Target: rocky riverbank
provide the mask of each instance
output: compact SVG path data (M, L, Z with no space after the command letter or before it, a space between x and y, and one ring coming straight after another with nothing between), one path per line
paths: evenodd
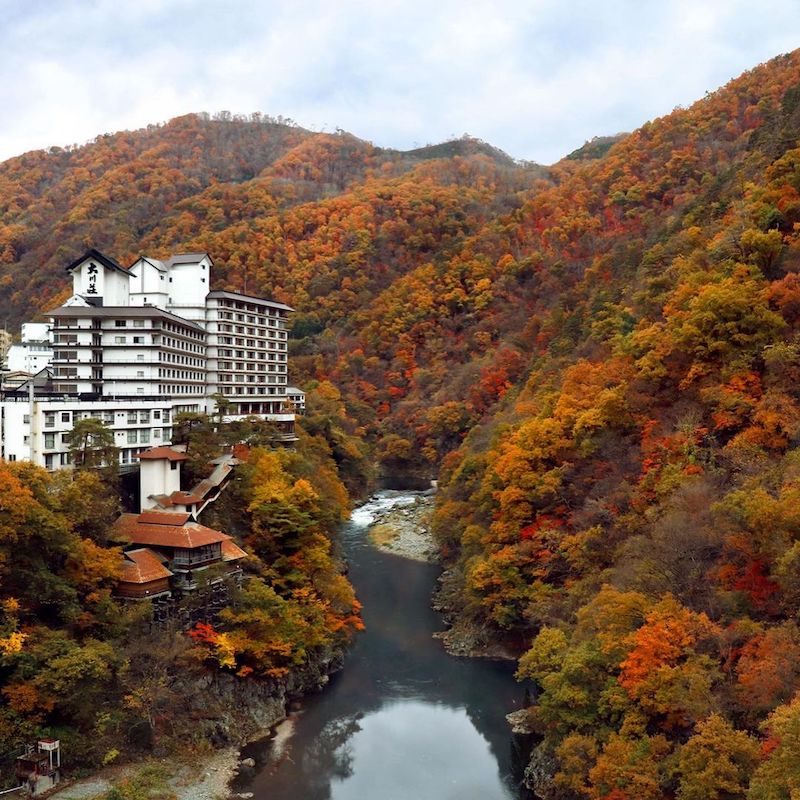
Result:
M448 626L447 630L434 634L436 638L440 639L449 654L457 657L485 658L514 661L517 656L504 644L498 640L496 632L465 612L463 596L463 580L459 571L454 568L444 570L439 579L439 584L433 595L432 607L440 613Z
M108 766L87 779L71 782L50 795L58 800L100 800L112 789L126 783L134 787L143 786L141 794L148 796L173 796L178 800L213 800L242 797L231 792L230 784L238 774L252 768L247 759L240 760L240 748L248 742L270 736L277 725L286 719L290 708L301 696L321 690L328 682L330 675L341 667L344 652L320 652L303 667L278 680L259 680L210 671L201 675L182 676L173 682L170 690L184 699L185 725L191 728L192 740L180 753L161 754L157 744L152 756L132 763Z
M430 530L430 520L434 507L434 495L426 493L416 496L412 504L398 505L377 514L369 530L370 541L380 550L414 560L431 563L438 561L438 550Z
M415 496L411 502L396 505L376 514L370 526L368 536L373 545L383 551L406 558L436 564L441 560L438 548L430 530L430 522L435 506L434 491ZM449 629L434 634L435 638L440 639L449 654L461 657L479 657L503 660L514 660L515 656L502 644L497 642L496 633L470 619L462 610L463 598L461 582L457 570L445 570L439 580L439 585L433 596L433 608L441 613Z
M112 789L128 786L142 789L149 795L159 796L172 795L177 800L219 800L230 796L229 785L239 770L239 750L235 746L209 754L198 754L191 760L175 757L149 760L130 764L108 767L92 777L72 782L52 793L50 797L59 800L98 800L107 796Z

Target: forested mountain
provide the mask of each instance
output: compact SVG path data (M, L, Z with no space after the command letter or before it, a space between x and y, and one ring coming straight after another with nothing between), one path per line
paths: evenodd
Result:
M450 582L462 616L521 653L520 671L542 687L530 721L542 738L530 776L545 796L556 798L787 798L799 790L800 684L800 521L796 507L800 487L800 51L763 64L701 100L613 141L602 140L547 169L515 162L487 145L469 140L404 153L382 150L346 134L316 134L270 120L186 117L143 131L106 136L82 148L28 154L0 165L0 301L13 320L47 307L66 287L60 268L89 244L121 259L201 248L214 256L220 286L286 301L297 309L291 346L295 380L331 380L391 479L440 478L436 532L452 570Z

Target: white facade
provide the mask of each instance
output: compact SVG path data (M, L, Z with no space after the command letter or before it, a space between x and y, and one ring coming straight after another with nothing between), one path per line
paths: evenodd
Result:
M205 351L206 334L201 326L156 308L127 306L117 307L70 306L53 310L54 354L52 364L54 372L54 391L59 393L92 395L99 397L158 396L167 395L183 401L187 410L199 411L205 407L206 384Z
M11 372L26 372L33 375L51 364L53 355L51 325L47 323L32 323L28 322L21 325L21 342L10 346L7 353L6 368Z
M204 253L173 255L166 263L168 270L168 304L167 309L184 318L202 323L206 320L206 297L209 293L212 263L210 257Z
M86 257L79 265L75 265L71 269L73 276L73 293L89 300L100 300L104 306L129 306L130 284L130 277L125 270L114 262L116 268L111 268L108 263L110 259L104 258Z
M112 428L122 464L133 464L137 453L154 445L170 443L173 415L182 411L215 412L220 395L225 401L227 419L256 414L273 422L288 441L294 440L294 411L287 397L287 318L292 309L287 305L224 291L209 292L213 263L206 253L179 254L165 261L142 256L128 269L93 249L67 267L73 278L73 297L51 313L52 355L33 372L51 364L53 375L50 391L36 390L33 401L22 391L6 392L2 404L2 456L9 460L28 459L53 469L69 465L68 433L77 419L89 416L100 418Z
M227 401L230 417L245 416L252 414L264 416L274 422L283 422L285 414L288 362L287 319L290 308L282 304L222 291L216 291L208 294L206 323L208 356L208 385Z
M137 306L151 305L162 308L167 306L169 296L168 277L168 271L163 262L153 258L141 257L129 268L130 280L130 305Z
M29 460L51 469L66 467L70 465L69 433L77 420L89 418L99 419L114 431L114 443L119 449L121 465L135 464L138 453L153 446L170 443L172 437L173 405L169 399L155 400L101 400L88 403L76 397L39 396L32 400L23 396L13 399L6 397L0 404L0 437L2 441L1 457L8 461Z
M295 413L303 415L305 411L305 402L306 396L303 390L293 386L288 386L286 389L287 400L294 406Z
M140 510L143 511L159 507L158 502L152 498L162 495L169 495L180 490L180 479L181 473L179 461L165 458L145 458L140 461Z

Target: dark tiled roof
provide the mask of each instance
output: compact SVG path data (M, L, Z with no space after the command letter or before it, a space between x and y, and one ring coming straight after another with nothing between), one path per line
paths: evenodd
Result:
M65 269L70 272L76 268L87 260L95 260L99 262L104 266L112 270L121 272L128 275L128 271L112 258L93 248L91 248L78 258L69 264Z
M80 318L90 317L139 318L165 318L180 323L184 326L204 331L203 327L187 319L152 306L107 306L95 307L71 306L60 306L47 312L48 315L57 318L65 317L69 318L73 317Z
M128 267L129 271L130 268L140 261L144 261L148 263L159 271L162 272L167 272L166 268L164 264L161 260L150 257L145 256L141 256Z
M197 263L204 258L208 258L210 262L211 260L210 256L204 252L202 253L199 252L195 253L183 253L172 255L166 262L169 267L176 264L192 264Z
M206 297L217 298L221 298L255 303L289 311L294 311L293 307L273 301L223 290L216 290L209 293Z

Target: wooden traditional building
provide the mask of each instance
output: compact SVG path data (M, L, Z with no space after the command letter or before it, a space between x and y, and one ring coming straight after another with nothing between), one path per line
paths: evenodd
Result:
M176 448L160 446L140 454L141 476L140 514L123 514L112 524L109 539L125 547L123 572L115 594L130 599L149 599L169 596L176 591L184 592L196 590L204 578L219 580L231 577L238 579L241 574L240 561L247 555L229 535L199 523L196 517L206 505L218 496L238 460L229 455L217 460L211 476L187 492L180 490L180 468L187 455Z
M166 566L167 558L148 548L136 548L123 553L124 562L122 576L119 581L116 592L118 596L129 599L150 599L171 596L171 581L173 574Z

